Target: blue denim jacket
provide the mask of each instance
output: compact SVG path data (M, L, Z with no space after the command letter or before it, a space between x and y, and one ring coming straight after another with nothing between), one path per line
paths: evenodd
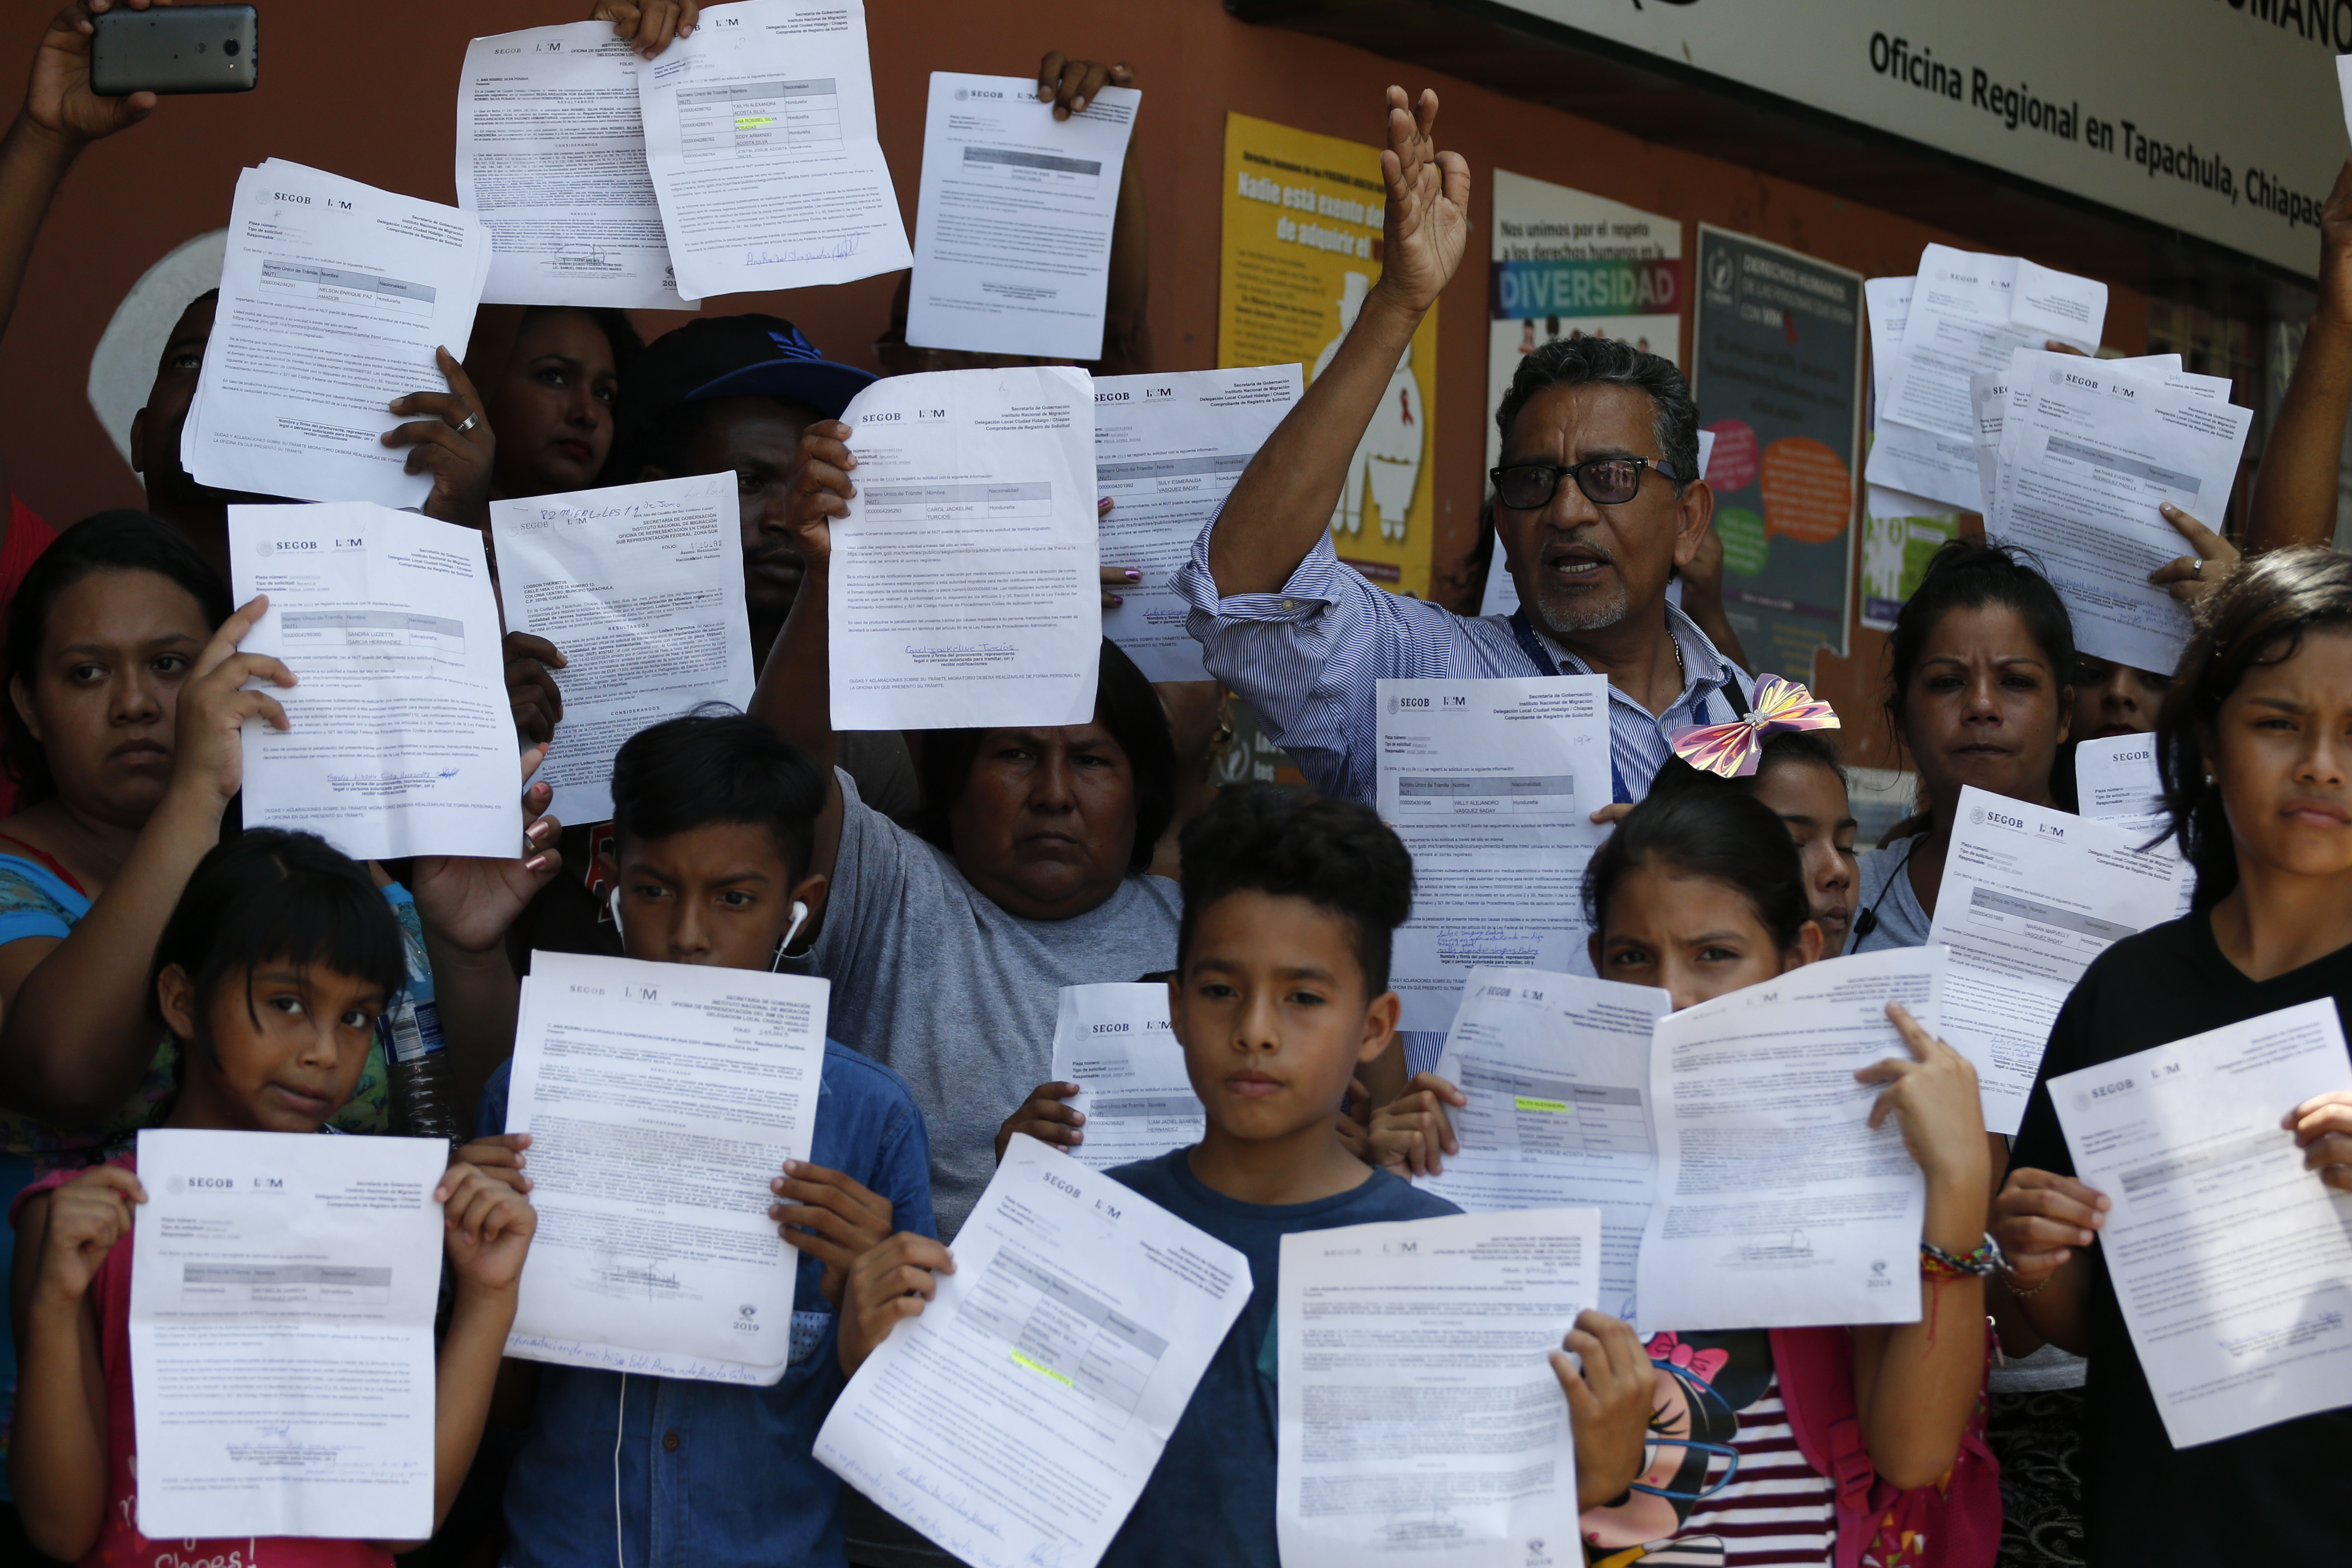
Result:
M504 1568L611 1567L618 1549L625 1568L799 1568L845 1563L840 1480L813 1458L813 1443L845 1381L837 1360L835 1314L820 1292L821 1264L806 1255L799 1260L788 1370L780 1384L763 1389L632 1375L543 1365L529 1430L509 1479L503 1510L510 1535ZM935 1237L925 1123L905 1084L888 1068L828 1040L810 1159L856 1179L894 1205L896 1227ZM504 1131L510 1066L502 1064L484 1092L478 1133Z

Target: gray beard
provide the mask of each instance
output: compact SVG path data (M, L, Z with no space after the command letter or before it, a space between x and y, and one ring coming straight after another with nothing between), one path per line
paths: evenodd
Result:
M1554 588L1539 593L1531 609L1549 635L1556 641L1565 642L1572 634L1601 629L1617 625L1630 611L1627 595L1621 580L1605 594Z

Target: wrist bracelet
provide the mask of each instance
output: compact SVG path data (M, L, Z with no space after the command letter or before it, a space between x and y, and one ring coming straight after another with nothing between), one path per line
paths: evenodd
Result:
M2048 1288L2054 1280L2056 1274L2055 1269L2038 1284L2027 1289L2021 1289L2015 1286L2005 1268L2001 1281L2013 1299L2021 1300L2032 1298Z
M1989 1233L1983 1235L1979 1247L1964 1256L1957 1256L1925 1239L1920 1244L1922 1273L1930 1277L1986 1279L2006 1267L2006 1259L1994 1239Z

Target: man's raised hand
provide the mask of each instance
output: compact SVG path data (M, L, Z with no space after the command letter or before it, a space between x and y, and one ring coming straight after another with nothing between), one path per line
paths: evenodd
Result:
M1465 258L1470 227L1468 206L1472 174L1462 154L1438 150L1433 134L1440 105L1434 90L1424 89L1415 103L1401 87L1388 88L1388 146L1380 155L1388 194L1384 217L1383 271L1376 289L1387 291L1398 303L1417 313L1429 310Z

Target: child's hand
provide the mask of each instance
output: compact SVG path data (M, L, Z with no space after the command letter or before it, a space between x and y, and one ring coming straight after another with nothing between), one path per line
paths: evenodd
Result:
M133 1172L120 1166L100 1164L51 1192L39 1265L34 1286L35 1299L55 1305L77 1304L84 1298L96 1272L116 1243L132 1228L134 1206L147 1198Z
M1077 1131L1086 1120L1084 1114L1061 1102L1081 1092L1080 1085L1065 1082L1050 1082L1038 1086L1019 1108L1002 1123L995 1141L995 1155L1000 1163L1013 1133L1024 1133L1065 1152L1083 1142L1083 1133Z
M890 1237L895 1211L890 1202L840 1172L804 1162L787 1161L783 1177L771 1181L772 1192L783 1200L768 1210L785 1239L822 1263L821 1293L840 1312L846 1272L859 1257L879 1246Z
M1979 1194L1988 1189L1990 1173L1977 1075L1971 1064L1948 1045L1930 1035L1900 1005L1890 1003L1885 1009L1916 1059L1887 1058L1854 1073L1858 1082L1886 1086L1874 1101L1867 1123L1876 1130L1890 1113L1896 1114L1906 1146L1930 1184L1948 1183Z
M460 1159L447 1169L434 1196L444 1205L446 1248L460 1287L492 1292L510 1291L517 1284L536 1224L535 1211L520 1192L484 1168Z
M530 1133L510 1133L486 1136L466 1142L456 1151L453 1158L512 1188L519 1193L527 1194L533 1188L531 1179L522 1172L527 1161L524 1152L532 1142Z
M1370 1135L1372 1162L1400 1176L1410 1177L1443 1173L1442 1156L1460 1152L1446 1108L1466 1106L1466 1096L1454 1085L1432 1072L1417 1075L1401 1097L1373 1113Z
M1623 1494L1642 1472L1650 1419L1654 1410L1656 1373L1643 1342L1629 1325L1602 1312L1585 1310L1563 1342L1565 1352L1551 1352L1550 1359L1570 1406L1580 1511L1601 1506Z
M2006 1260L2006 1281L2015 1292L2036 1289L2073 1256L2073 1249L2093 1244L2112 1201L2077 1180L2031 1167L2011 1170L1993 1205L1991 1233Z
M1336 1121L1338 1132L1343 1145L1350 1155L1370 1165L1379 1164L1370 1142L1369 1126L1372 1114L1370 1090L1359 1075L1351 1079Z
M2317 1172L2326 1184L2339 1191L2352 1191L2352 1094L2333 1090L2298 1105L2284 1118L2282 1125L2294 1133L2298 1145L2305 1150L2305 1168Z
M956 1267L948 1248L935 1239L900 1231L856 1258L847 1270L837 1339L838 1354L845 1374L852 1376L900 1321L919 1315L935 1293L937 1273L953 1273Z

